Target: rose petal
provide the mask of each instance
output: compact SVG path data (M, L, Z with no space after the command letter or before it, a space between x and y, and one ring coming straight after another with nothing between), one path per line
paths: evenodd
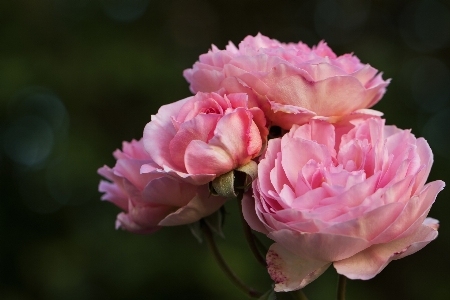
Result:
M282 246L290 250L295 254L306 259L321 261L335 261L347 258L357 253L370 246L369 242L361 238L332 234L317 232L319 233L309 233L295 232L286 229L282 229L268 234L268 237L272 239Z
M182 225L192 223L197 221L204 217L208 216L219 209L226 201L226 199L222 197L214 196L210 195L207 185L197 188L197 192L194 197L190 200L188 204L180 208L176 211L168 215L158 223L159 226L169 226Z
M324 272L330 266L330 262L317 261L309 259L305 259L297 256L276 243L271 245L266 256L268 271L271 277L275 282L275 286L274 290L277 292L287 292L300 289L302 288L314 280Z
M390 261L404 257L417 251L436 238L438 234L437 230L433 228L433 226L422 225L414 234L388 243L374 245L364 250L349 258L334 262L334 266L339 274L341 274L351 279L362 279L366 280L372 278L384 269ZM408 247L414 247L408 252Z

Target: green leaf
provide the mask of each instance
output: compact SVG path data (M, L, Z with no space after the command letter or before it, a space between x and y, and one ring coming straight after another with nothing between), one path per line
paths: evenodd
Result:
M200 243L204 242L203 241L203 235L201 227L200 221L196 221L198 222L192 223L188 225L190 230L193 235L197 240Z
M224 220L224 211L223 207L214 213L204 218L205 221L207 225L213 232L217 234L223 238L225 238L222 228L223 228Z
M259 298L257 299L260 300L276 300L276 295L273 289L271 289L269 290Z

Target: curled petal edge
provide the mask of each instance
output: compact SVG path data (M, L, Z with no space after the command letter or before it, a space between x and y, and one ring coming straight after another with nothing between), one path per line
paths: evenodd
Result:
M331 265L331 262L316 261L300 257L287 250L279 244L276 243L271 245L266 256L268 271L271 277L275 282L274 290L277 292L287 292L300 289L316 279Z

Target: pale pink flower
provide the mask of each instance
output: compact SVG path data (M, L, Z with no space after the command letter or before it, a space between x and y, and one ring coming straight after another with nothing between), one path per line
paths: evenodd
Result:
M216 93L197 93L196 95L161 107L158 112L146 126L144 130L143 142L146 150L154 161L163 168L166 173L190 183L201 185L207 183L220 175L246 164L251 160L259 155L266 142L268 132L266 127L266 122L263 112L258 108L247 108L247 94L238 93L223 95ZM145 164L140 171L144 173L152 170L151 165L148 169Z
M183 182L167 176L157 171L159 167L151 159L144 149L142 141L134 141L124 142L122 151L116 150L113 154L117 161L113 169L106 166L99 169L98 173L110 181L100 181L99 191L105 193L101 200L107 200L113 203L124 211L117 216L116 228L121 228L136 233L152 233L158 230L163 226L183 225L195 222L202 218L211 214L220 208L226 200L221 197L210 196L208 185L197 186ZM147 164L148 173L140 175L140 169L143 164Z
M374 68L367 64L362 64L358 58L352 54L336 55L323 41L311 48L300 42L296 44L285 44L259 34L254 37L248 36L236 47L233 43L229 43L224 50L219 50L214 44L208 53L201 55L192 68L184 71L184 76L189 83L192 92L213 92L225 87L226 93L237 92L244 92L249 94L250 107L257 106L264 110L267 118L273 125L277 125L289 130L293 124L301 125L314 116L337 117L348 114L359 109L368 108L378 102L383 95L390 80L383 80L381 74Z
M352 279L370 279L380 272L390 261L402 258L419 250L437 237L438 220L426 217L439 191L443 190L444 182L436 180L425 185L433 160L433 155L425 139L414 137L409 130L401 130L394 126L385 126L383 119L373 117L365 120L361 119L346 124L344 133L339 123L334 125L321 120L313 120L302 126L295 126L282 138L270 140L264 157L258 167L258 178L253 184L254 199L248 196L244 199L243 214L252 228L263 233L276 242L270 248L266 256L269 272L275 283L275 291L288 291L300 289L323 273L332 263L338 273Z

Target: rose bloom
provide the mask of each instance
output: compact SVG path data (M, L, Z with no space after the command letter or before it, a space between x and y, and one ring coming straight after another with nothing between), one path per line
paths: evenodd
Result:
M268 131L266 127L266 120L262 111L258 108L248 108L246 94L238 93L224 95L217 93L198 93L196 95L161 107L158 112L146 126L144 130L143 141L145 148L155 162L162 167L166 173L190 183L201 185L209 182L218 176L246 164L259 155L266 143ZM146 173L153 170L151 165L148 169L145 164L140 171Z
M183 182L167 176L157 171L158 167L144 150L142 141L123 142L123 150L116 150L113 154L117 161L113 169L106 166L99 169L98 173L110 181L101 180L98 191L105 193L101 200L107 200L113 203L124 211L117 216L116 228L121 228L136 233L146 234L155 232L163 226L183 225L195 222L202 218L211 214L220 208L226 200L221 197L209 196L209 190L207 185L197 186ZM146 163L149 173L140 175L140 167Z
M276 284L275 291L288 291L300 289L323 273L332 262L338 273L352 279L370 279L380 272L390 261L402 258L419 250L437 237L438 220L426 217L438 193L445 186L443 181L434 181L425 185L433 160L431 149L423 137L417 139L407 130L401 130L394 126L384 126L384 119L374 117L361 121L357 121L344 132L338 126L319 120L313 120L302 126L294 126L291 131L281 138L270 140L264 157L258 167L258 178L253 184L254 198L244 197L243 210L246 220L253 229L263 233L276 242L270 248L266 256L269 273Z
M257 106L263 109L267 117L272 124L289 130L293 124L302 124L315 116L335 117L348 114L359 109L368 108L376 104L385 92L390 80L383 80L381 74L374 68L367 64L362 64L359 59L351 54L337 56L323 41L311 48L301 42L285 44L259 34L254 37L248 36L236 47L233 43L229 43L224 50L219 50L214 44L208 53L201 55L192 68L184 71L184 76L189 83L192 92L213 92L223 88L228 92L244 92L249 94L250 106Z

